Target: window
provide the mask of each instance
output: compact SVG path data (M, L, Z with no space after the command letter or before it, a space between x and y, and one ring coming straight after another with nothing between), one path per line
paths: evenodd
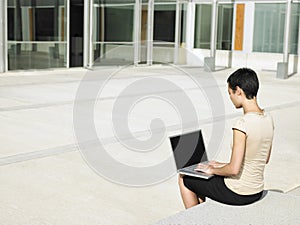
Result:
M197 4L196 6L195 25L194 48L210 49L211 26L211 19L212 5L208 4Z
M218 6L218 20L217 39L217 49L222 50L231 50L232 44L232 33L233 13L233 4L223 4Z
M48 68L63 67L67 66L67 44L66 39L67 29L67 0L53 1L42 1L44 0L28 1L23 0L21 1L7 0L7 26L8 32L7 36L8 40L7 48L8 48L8 70L31 69L43 69Z
M255 15L254 28L253 47L253 51L258 52L262 52L283 53L283 41L284 33L285 17L286 3L275 3L269 4L265 4L255 4Z
M105 0L94 0L93 9L93 43L93 54L92 59L100 65L108 63L108 64L112 61L117 64L125 64L133 62L134 47L133 49L134 21L134 0L127 1L131 3L125 3L121 0L103 1Z
M294 3L292 5L290 31L290 46L289 53L292 54L298 54L298 47L299 29L300 11L300 4Z
M133 6L126 6L124 7L121 6L117 7L105 7L104 27L105 29L104 34L105 38L104 41L113 42L123 41L132 42L133 40L133 25L134 13Z
M208 4L197 4L196 7L195 25L194 48L210 49L211 27L212 5ZM217 37L217 44L216 48L220 50L231 50L232 42L232 33L233 11L233 4L219 4L218 7L218 14Z
M159 4L161 5L155 5L154 16L153 40L156 41L170 42L174 42L175 40L175 24L176 10L176 6L175 4L171 4L163 5Z
M35 27L36 31L35 38L37 41L53 41L57 40L55 33L57 33L57 30L58 26L55 27L54 19L54 8L36 8L35 13Z

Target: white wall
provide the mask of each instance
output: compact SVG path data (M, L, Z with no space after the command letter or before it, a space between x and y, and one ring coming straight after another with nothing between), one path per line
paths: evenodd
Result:
M283 54L275 53L254 53L256 52L249 53L245 53L241 51L233 51L230 55L230 51L218 50L216 52L216 67L219 68L229 67L230 56L232 61L231 67L235 68L246 67L252 68L258 70L268 70L277 71L277 62L282 62L283 58ZM187 65L199 65L199 61L204 62L204 57L208 57L210 54L210 50L202 49L192 49L193 56L190 56ZM297 70L300 71L300 62L297 64L297 59L298 57L294 55L289 55L289 74L293 73ZM198 58L198 63L197 61Z
M277 53L260 53L252 51L253 45L254 17L255 10L255 6L254 2L242 2L245 4L244 31L243 50L239 51L231 50L233 51L216 50L216 67L231 67L235 68L244 67L249 67L258 70L268 70L277 71L277 63L283 61L283 54ZM187 41L186 45L188 50L192 51L192 56L187 57L187 63L190 65L195 65L195 62L204 61L204 57L210 57L210 50L204 49L193 49L194 35L194 16L195 12L194 7L194 3L189 3L191 4L189 12L194 15L189 15L187 24L191 26L188 29L187 37ZM289 55L289 72L290 74L296 71L296 70L300 71L300 62L298 65L298 57L294 55ZM232 45L234 45L235 23L233 25L233 38ZM234 15L233 21L235 22L235 10Z

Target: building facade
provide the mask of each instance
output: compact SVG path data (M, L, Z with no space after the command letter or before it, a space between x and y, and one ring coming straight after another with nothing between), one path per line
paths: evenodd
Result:
M288 73L295 73L298 69L300 2L291 0L255 1L242 0L238 1L218 0L5 0L0 3L1 10L0 37L0 71L58 68L83 67L91 67L95 64L104 65L111 65L167 63L194 65L195 61L189 57L189 53L198 57L200 61L207 61L211 66L230 67L248 66L258 69L275 70L286 69Z

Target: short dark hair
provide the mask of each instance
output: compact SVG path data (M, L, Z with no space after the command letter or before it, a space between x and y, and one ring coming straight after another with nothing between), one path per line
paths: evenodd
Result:
M259 81L256 73L252 69L246 68L240 68L233 73L228 77L227 82L230 88L234 91L236 91L238 85L244 92L246 96L247 99L253 99L253 97L257 96L257 94L259 87Z

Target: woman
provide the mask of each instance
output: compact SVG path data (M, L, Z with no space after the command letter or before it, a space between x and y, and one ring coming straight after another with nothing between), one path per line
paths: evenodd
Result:
M228 85L228 92L231 100L236 108L243 108L244 115L236 121L233 127L233 141L231 158L229 163L223 163L212 161L207 165L199 164L197 169L209 174L216 174L213 178L206 180L193 177L180 175L179 180L180 191L185 207L189 208L205 201L205 196L219 202L232 205L245 205L250 204L260 199L263 193L264 181L263 175L265 166L269 161L272 145L274 127L272 117L258 106L256 97L259 87L259 82L256 74L253 70L246 68L241 68L230 75L227 81Z

